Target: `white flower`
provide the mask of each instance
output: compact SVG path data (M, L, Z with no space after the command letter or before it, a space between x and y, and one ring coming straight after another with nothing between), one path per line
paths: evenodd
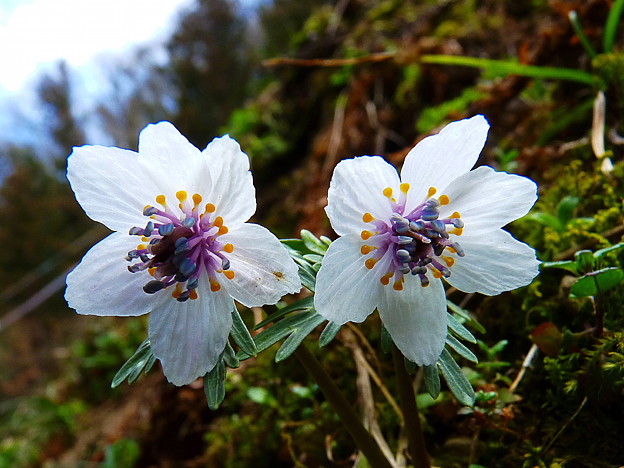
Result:
M149 330L152 352L161 361L167 379L176 385L188 384L214 367L225 346L232 323L233 299L248 307L275 304L283 295L300 290L297 267L276 237L260 225L245 223L256 210L255 191L247 157L234 140L227 136L215 139L201 152L191 144L168 121L148 126L140 133L138 153L113 147L85 146L75 148L68 161L68 178L77 199L89 217L102 223L115 232L93 247L67 279L66 300L78 313L105 316L137 316L150 312Z
M486 141L489 125L483 116L478 116L449 124L438 134L424 139L407 155L399 178L396 170L379 156L367 156L341 161L335 169L330 186L326 211L335 232L341 236L329 247L317 276L315 306L319 314L336 323L361 322L377 307L384 324L396 345L408 359L421 365L430 365L436 362L443 349L447 332L445 293L441 278L461 291L493 295L528 284L538 273L538 262L533 249L515 239L501 227L526 214L536 200L536 185L530 179L493 170L484 166L471 171Z

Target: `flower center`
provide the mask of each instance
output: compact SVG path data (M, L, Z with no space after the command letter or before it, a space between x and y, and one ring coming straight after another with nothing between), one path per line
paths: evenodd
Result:
M208 275L211 291L216 292L222 288L217 278L220 273L227 279L234 279L234 272L229 270L230 262L226 256L234 250L233 244L220 242L219 237L229 231L223 224L223 218L214 215L216 208L212 203L203 203L202 198L199 194L194 194L190 201L186 191L177 191L177 195L179 211L170 209L164 195L157 195L156 202L161 208L149 205L144 208L143 213L149 220L144 228L132 227L128 234L141 236L144 243L128 253L126 260L134 263L128 266L129 271L134 273L147 270L153 278L144 285L143 290L150 295L173 285L172 297L181 302L191 299L197 299L197 289L200 276L204 272Z
M362 218L364 222L372 224L373 229L361 231L361 238L368 242L361 247L361 254L367 257L365 264L368 269L372 269L387 252L391 251L391 260L387 271L379 280L384 285L388 285L394 276L393 286L394 290L403 290L404 275L409 274L418 276L422 287L427 287L430 282L427 275L430 271L435 278L448 277L452 274L450 269L455 261L448 253L463 257L465 253L458 243L450 238L450 234L461 236L464 225L459 213L455 211L448 219L440 219L439 207L450 202L448 195L441 195L437 198L432 198L437 191L433 186L429 190L426 200L408 213L405 213L405 205L410 184L401 183L399 199L394 198L392 188L383 189L383 194L392 206L393 213L389 220L377 220L369 213L365 213Z

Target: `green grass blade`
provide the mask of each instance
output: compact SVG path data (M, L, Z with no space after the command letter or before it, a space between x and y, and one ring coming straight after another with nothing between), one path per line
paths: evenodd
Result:
M616 33L618 28L622 12L624 9L624 0L616 0L613 4L611 8L605 25L605 29L603 37L603 46L605 54L613 51Z
M426 63L455 66L465 66L483 69L493 74L502 76L511 75L518 75L541 79L555 79L573 81L590 85L594 85L597 79L592 74L579 70L555 67L546 67L520 64L508 61L497 60L482 58L445 55L423 55L420 59L422 63Z

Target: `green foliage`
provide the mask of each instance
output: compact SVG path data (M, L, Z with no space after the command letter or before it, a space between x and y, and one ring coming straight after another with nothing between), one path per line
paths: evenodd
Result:
M463 114L471 103L483 97L486 93L476 88L466 88L460 96L445 102L437 106L425 108L417 121L416 126L417 131L421 134L427 133L432 129L448 120L448 116L452 113L458 113Z
M140 455L140 449L138 444L135 440L129 439L119 439L106 448L104 461L97 468L133 468L135 467Z
M75 430L75 418L86 410L84 403L78 400L74 400L58 403L49 398L41 396L32 396L5 401L0 416L0 468L27 468L35 465L49 444L55 444L66 445L70 444Z

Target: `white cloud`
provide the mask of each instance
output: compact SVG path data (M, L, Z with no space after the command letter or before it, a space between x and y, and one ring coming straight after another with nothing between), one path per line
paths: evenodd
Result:
M175 12L183 5L191 4L191 0L23 0L10 2L0 7L0 86L11 92L18 91L26 80L36 72L40 65L62 58L75 66L85 65L95 54L106 51L114 52L122 50L133 44L145 42L165 35L171 27Z

